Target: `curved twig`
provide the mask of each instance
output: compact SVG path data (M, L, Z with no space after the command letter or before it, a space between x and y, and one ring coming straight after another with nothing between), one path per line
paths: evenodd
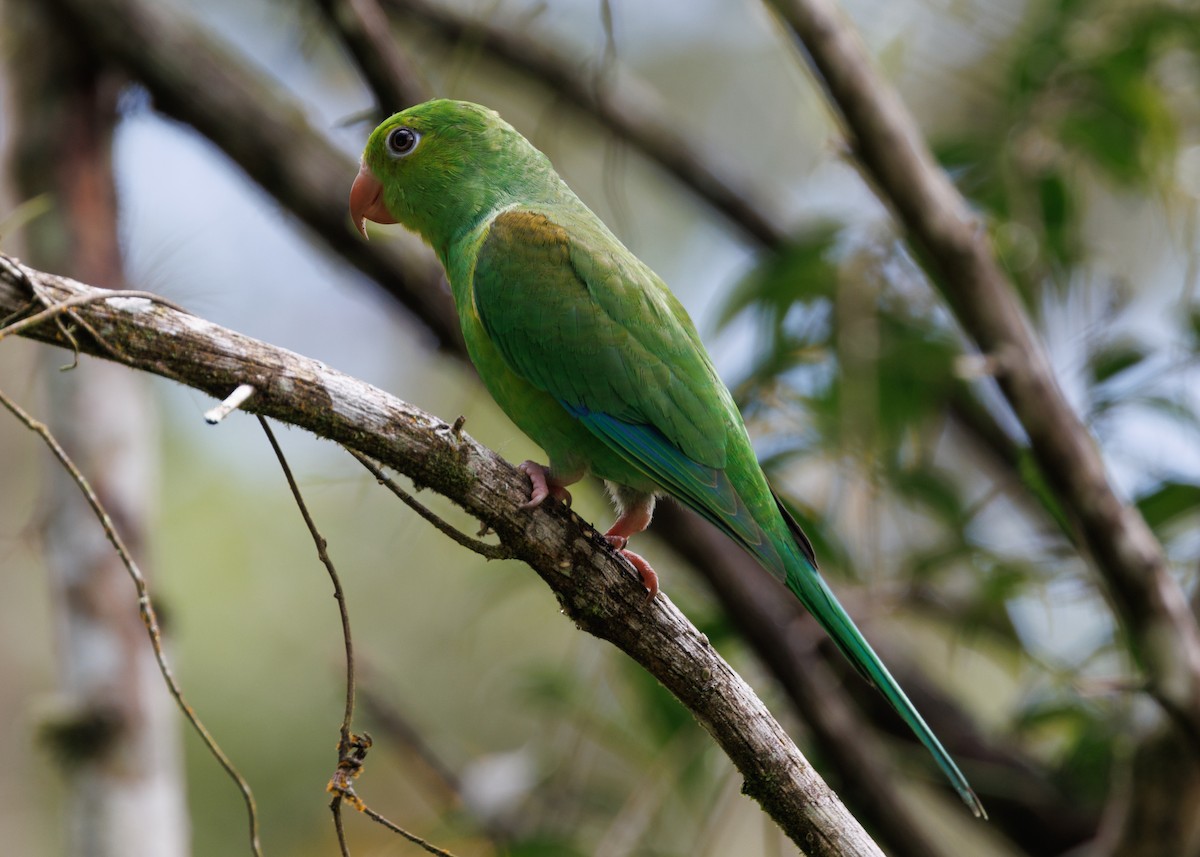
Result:
M76 484L94 513L135 586L139 609L160 673L177 706L208 750L238 787L247 810L251 851L258 857L262 857L257 807L250 785L236 768L188 703L166 657L157 618L145 579L104 507L88 481L44 424L36 420L0 390L0 403L28 428L40 436ZM111 294L109 290L100 290L96 300ZM81 305L90 301L77 301L74 305Z
M377 464L368 457L352 449L348 449L351 455L357 459L376 479L379 483L387 488L421 517L455 542L490 560L513 558L513 553L504 545L494 545L469 537L436 515L394 481L387 476Z

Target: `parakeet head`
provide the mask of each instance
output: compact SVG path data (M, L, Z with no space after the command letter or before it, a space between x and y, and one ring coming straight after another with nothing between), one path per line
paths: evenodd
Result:
M350 192L350 213L357 228L366 236L365 219L380 223L400 223L420 234L439 250L498 208L515 201L530 201L558 191L561 183L546 157L492 110L473 103L438 98L392 115L372 132L361 159L361 167Z

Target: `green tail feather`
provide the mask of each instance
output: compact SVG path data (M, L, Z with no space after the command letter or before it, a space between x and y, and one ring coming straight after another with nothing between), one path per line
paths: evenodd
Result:
M783 506L778 505L793 537L793 544L777 546L784 559L784 581L863 677L880 690L889 703L933 756L938 766L976 817L987 819L986 811L961 771L856 626L817 571L811 545L799 526Z
M727 471L708 467L693 461L652 426L628 423L606 414L563 402L563 406L599 437L636 463L646 474L746 548L766 568L779 577L809 610L857 670L882 693L929 751L976 817L987 817L980 802L954 762L833 595L819 575L813 547L798 524L776 496L773 501L787 529L762 527L761 518L772 510L765 481L760 481L764 503L757 504L758 515L752 512ZM750 469L751 479L764 480L747 442L742 464Z

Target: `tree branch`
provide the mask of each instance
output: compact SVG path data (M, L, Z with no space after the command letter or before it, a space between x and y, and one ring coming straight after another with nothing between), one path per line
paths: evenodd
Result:
M253 179L304 223L329 247L402 301L428 326L440 346L465 355L461 335L439 267L431 254L406 253L397 242L364 242L353 229L347 213L348 186L359 168L355 160L342 152L308 122L301 106L285 97L264 75L248 71L245 63L217 39L205 36L198 27L163 7L131 0L51 0L81 32L81 37L141 81L154 96L156 107L167 115L191 125L217 145Z
M433 95L411 59L392 38L387 18L375 0L316 0L316 4L332 25L351 54L377 100L375 118L377 123L395 112L427 100Z
M106 338L104 345L87 336L77 337L82 351L103 356L115 354L128 366L172 378L218 398L245 382L257 389L243 409L307 429L374 458L446 496L493 530L514 555L530 565L552 589L564 612L579 628L614 644L651 673L683 703L725 751L744 777L743 791L757 800L794 842L812 856L881 855L876 846L819 777L755 694L664 595L647 605L641 584L595 530L558 503L530 512L519 508L529 492L526 479L496 454L444 422L373 387L308 358L263 343L199 318L154 303L97 300L75 310ZM36 301L31 283L56 302L93 291L91 286L34 270L0 254L0 316L28 310ZM25 335L57 344L64 343L63 333L50 321Z
M580 65L542 42L464 15L444 5L420 0L381 0L390 10L429 25L449 43L465 42L479 45L494 57L517 68L599 122L613 135L629 144L704 199L716 211L725 216L734 227L764 246L780 245L788 233L778 225L780 218L737 177L721 169L688 141L675 125L663 120L670 112L653 91L626 77L615 85L581 72Z
M962 327L997 365L996 381L1026 432L1033 455L1060 503L1073 517L1146 674L1150 693L1185 727L1200 747L1200 629L1189 611L1183 591L1170 576L1163 551L1138 511L1122 502L1109 481L1099 448L1060 391L1047 357L1011 285L999 267L984 228L935 160L894 89L876 72L864 45L832 0L768 0L799 41L845 126L866 176L902 224Z
M684 557L693 563L713 588L743 635L769 666L803 719L818 738L819 751L836 772L855 771L858 776L844 777L841 785L852 805L870 808L870 821L894 857L944 857L952 853L903 803L896 800L896 767L883 750L881 739L852 705L828 663L818 654L817 644L825 635L809 617L798 620L787 591L776 581L749 568L753 561L742 562L741 549L711 526L676 504L663 504L655 515L654 530L672 534L671 543L684 549Z

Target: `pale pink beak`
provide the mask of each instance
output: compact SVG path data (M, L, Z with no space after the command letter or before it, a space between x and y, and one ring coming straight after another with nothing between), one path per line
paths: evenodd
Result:
M355 226L365 238L368 238L365 222L369 220L382 224L390 224L398 222L388 210L383 199L383 185L363 162L350 190L349 204L350 214Z

